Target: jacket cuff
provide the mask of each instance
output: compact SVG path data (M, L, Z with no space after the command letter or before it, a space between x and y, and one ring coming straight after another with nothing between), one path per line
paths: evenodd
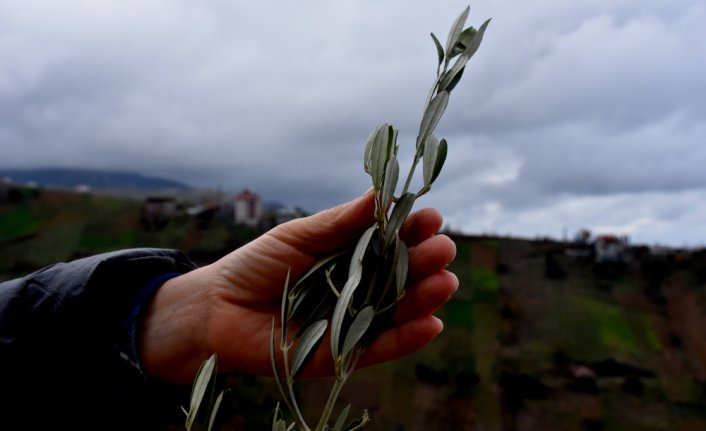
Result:
M184 274L177 272L162 274L150 281L144 288L137 292L127 315L123 321L122 330L117 341L116 349L118 350L121 360L135 369L144 377L147 377L143 369L139 358L138 347L138 331L142 316L152 298L159 288L167 281Z

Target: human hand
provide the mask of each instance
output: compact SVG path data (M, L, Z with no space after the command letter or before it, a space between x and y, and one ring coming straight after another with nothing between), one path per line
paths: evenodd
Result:
M214 263L168 281L159 290L150 304L143 322L139 347L141 361L147 373L166 382L184 384L192 382L201 363L213 353L217 354L219 371L236 371L272 375L269 353L272 318L279 315L282 294L288 270L293 284L322 256L355 243L364 230L373 225L374 193L368 192L360 198L306 218L299 219L280 225ZM436 235L442 224L442 217L436 209L423 209L410 215L399 233L409 247L409 272L407 293L397 306L391 327L378 336L359 361L360 367L394 359L418 350L432 340L443 328L442 321L431 315L447 301L458 286L457 277L443 268L455 257L455 245L447 236ZM329 350L324 348L318 351L305 371L306 375L329 375L333 369Z

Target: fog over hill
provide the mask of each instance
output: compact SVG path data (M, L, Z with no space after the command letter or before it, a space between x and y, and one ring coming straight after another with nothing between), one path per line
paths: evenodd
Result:
M136 172L112 170L55 168L10 169L0 168L0 177L14 183L24 184L31 183L44 187L73 188L84 186L99 190L104 189L187 189L191 186L179 181L160 177L147 176Z

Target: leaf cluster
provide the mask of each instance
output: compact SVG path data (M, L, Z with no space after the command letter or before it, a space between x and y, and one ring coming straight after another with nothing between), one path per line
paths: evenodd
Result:
M479 48L489 20L476 29L472 27L464 28L470 9L466 8L453 23L444 48L432 32L432 38L436 47L438 61L436 78L425 101L424 111L415 143L416 151L401 192L396 194L400 177L398 131L392 124L383 124L369 133L364 152L364 170L371 178L375 194L375 223L364 232L353 249L341 251L323 258L290 289L285 289L280 319L282 328L279 346L284 358L284 370L279 369L276 359L273 321L272 344L272 364L281 392L300 429L311 430L300 413L292 387L296 377L321 342L326 331L330 331L330 348L335 367L336 382L315 430L325 430L340 388L353 371L358 359L366 347L387 325L394 306L404 296L408 267L408 250L399 233L417 198L427 193L440 174L447 156L448 145L446 140L437 138L434 132L447 107L450 93L457 85L469 60ZM350 405L339 414L334 430L357 429L367 423L367 414L354 426L343 427ZM416 167L422 162L422 188L415 192L409 190ZM301 324L291 339L288 327Z
M371 178L375 194L375 223L364 232L354 246L323 257L291 287L288 274L283 295L279 319L280 337L276 340L277 319L273 316L270 353L275 380L294 421L288 425L278 405L273 416L272 429L278 431L301 430L329 431L329 421L342 386L354 370L358 360L366 348L387 326L395 306L404 295L408 270L408 249L399 233L416 200L429 191L441 172L447 156L448 146L446 139L438 139L434 132L447 107L450 93L457 85L469 60L478 49L489 21L484 22L477 30L472 27L464 28L469 12L467 7L456 19L450 29L445 47L432 32L438 59L436 77L427 96L415 144L416 151L403 186L397 194L400 177L398 130L390 123L374 128L367 139L364 152L364 170ZM322 342L326 331L330 332L330 351L335 367L335 381L317 424L311 429L302 414L294 390L295 381ZM332 429L336 431L351 431L363 428L370 420L366 412L358 419L349 422L350 405L339 412ZM422 187L415 192L409 190L416 167L422 162ZM202 396L202 375L212 372L210 363L197 377L199 402L192 401L191 409L196 409ZM278 363L278 350L282 355L282 364Z
M211 431L215 429L217 416L227 390L222 391L216 396L217 357L214 353L205 361L201 365L197 373L196 379L192 388L190 399L189 410L184 411L186 415L185 428L189 431L202 430Z

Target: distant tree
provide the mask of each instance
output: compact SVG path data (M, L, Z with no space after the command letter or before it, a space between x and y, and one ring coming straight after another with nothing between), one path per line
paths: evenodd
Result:
M8 190L7 194L7 198L8 202L13 203L18 203L22 201L23 195L21 189L17 187L13 187Z

